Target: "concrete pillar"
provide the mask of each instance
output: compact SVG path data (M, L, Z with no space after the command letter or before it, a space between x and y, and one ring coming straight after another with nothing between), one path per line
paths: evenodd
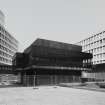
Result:
M23 83L26 87L26 71L24 74L23 81Z
M51 86L53 83L53 76L51 74L50 79Z
M73 74L73 83L75 80L75 76Z

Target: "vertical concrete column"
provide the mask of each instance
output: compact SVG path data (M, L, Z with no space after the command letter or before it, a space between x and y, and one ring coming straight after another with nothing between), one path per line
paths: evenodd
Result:
M27 77L27 86L30 86L30 79L28 74Z
M26 76L26 85L28 86L29 85L28 76L27 74Z
M56 86L56 75L54 75L54 83Z
M23 79L23 83L26 87L26 72L22 75L24 75Z
M50 80L51 86L53 83L53 77L54 76L50 75Z
M27 74L25 74L25 84L27 87Z
M73 81L74 83L76 79L74 75L73 76Z

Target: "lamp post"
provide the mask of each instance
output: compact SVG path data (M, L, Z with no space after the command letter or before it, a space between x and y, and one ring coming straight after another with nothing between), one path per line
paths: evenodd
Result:
M34 88L36 86L35 81L36 83L36 71L34 74Z

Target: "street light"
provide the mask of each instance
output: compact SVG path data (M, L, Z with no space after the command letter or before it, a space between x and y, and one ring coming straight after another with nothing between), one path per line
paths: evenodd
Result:
M38 89L34 87L36 87L36 72L34 72L34 85L33 89Z

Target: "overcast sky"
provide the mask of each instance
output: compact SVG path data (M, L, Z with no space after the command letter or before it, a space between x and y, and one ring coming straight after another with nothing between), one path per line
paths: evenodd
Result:
M5 15L6 24L5 26L10 33L19 41L19 51L22 51L27 47L37 38L41 38L59 41L69 43L75 43L87 37L102 31L105 30L105 0L0 0L0 8Z

